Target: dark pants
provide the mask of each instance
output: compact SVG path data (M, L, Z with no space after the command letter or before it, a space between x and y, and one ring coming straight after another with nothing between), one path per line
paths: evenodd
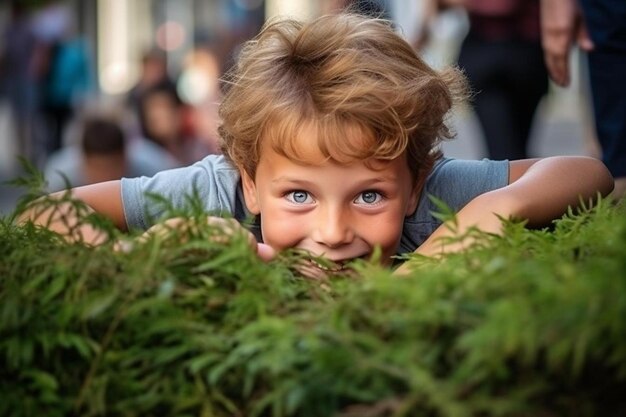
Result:
M505 159L520 159L528 157L527 147L534 114L538 104L547 91L548 79L540 43L520 40L492 41L477 38L470 33L462 44L458 65L465 71L473 91L473 106L482 127L487 147L489 158L498 160Z
M589 72L596 124L597 135L602 149L602 159L614 177L626 177L626 0L582 0L582 5L585 18L590 35L595 45L595 49L588 54L589 64Z
M46 155L49 155L63 146L63 137L65 130L73 115L73 111L71 107L67 106L44 106L42 110L46 132Z

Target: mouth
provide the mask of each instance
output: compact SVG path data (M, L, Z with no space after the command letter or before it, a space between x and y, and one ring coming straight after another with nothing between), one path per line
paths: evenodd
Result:
M324 279L340 275L352 276L356 274L355 261L368 261L372 256L372 252L364 250L356 252L355 256L336 253L322 253L304 248L300 248L299 251L302 256L294 266L297 271L307 278L320 279Z
M311 259L312 265L325 272L338 273L338 272L352 270L351 263L356 260L366 260L369 258L369 254L367 253L359 256L341 259L333 260L332 259L318 258Z
M331 272L335 273L343 270L345 266L345 263L341 262L326 260L325 261L312 259L311 262L312 265L320 270L327 272Z

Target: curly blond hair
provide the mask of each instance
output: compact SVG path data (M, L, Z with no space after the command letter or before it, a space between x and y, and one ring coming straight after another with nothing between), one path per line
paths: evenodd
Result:
M456 100L465 96L466 86L464 76L455 67L438 71L428 66L402 37L396 33L389 21L350 14L335 14L321 17L308 23L288 19L268 22L257 36L242 47L237 64L224 76L228 87L220 108L221 123L219 130L223 152L234 164L254 178L262 144L267 141L278 154L304 162L298 151L299 134L303 128L315 128L319 151L328 159L341 163L368 159L388 160L397 158L405 152L413 178L417 182L425 177L441 154L438 146L439 140L453 136L445 123L446 115ZM355 128L364 140L351 141Z

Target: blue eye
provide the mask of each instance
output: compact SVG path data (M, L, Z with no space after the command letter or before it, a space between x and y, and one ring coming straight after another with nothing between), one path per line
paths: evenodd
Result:
M375 191L365 191L360 194L355 201L355 203L359 204L363 204L370 205L378 203L382 200L382 195L379 193Z
M288 200L294 203L301 204L309 204L313 202L311 197L309 193L305 191L301 190L297 190L295 191L289 192L286 196Z

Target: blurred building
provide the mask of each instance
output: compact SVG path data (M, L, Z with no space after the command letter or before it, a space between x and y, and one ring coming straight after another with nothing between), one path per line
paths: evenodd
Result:
M155 47L162 49L167 54L168 70L176 77L183 69L189 53L199 48L209 49L218 60L222 72L231 65L239 45L256 34L267 17L277 15L287 15L308 19L328 10L338 0L102 0L3 0L0 4L0 29L7 23L11 1L27 4L29 8L35 11L56 2L69 6L77 23L77 32L90 42L96 65L98 86L103 95L116 95L126 93L135 83L140 76L141 58L146 51Z
M74 14L78 32L90 41L95 57L99 87L103 93L112 95L124 93L134 84L139 75L141 57L145 51L155 46L164 50L167 54L169 70L173 73L180 71L186 55L196 47L211 47L226 65L237 45L257 32L265 18L265 0L64 0L58 2L69 6ZM48 0L14 0L27 4L33 13L55 1ZM0 6L0 29L8 24L10 1L1 1Z

